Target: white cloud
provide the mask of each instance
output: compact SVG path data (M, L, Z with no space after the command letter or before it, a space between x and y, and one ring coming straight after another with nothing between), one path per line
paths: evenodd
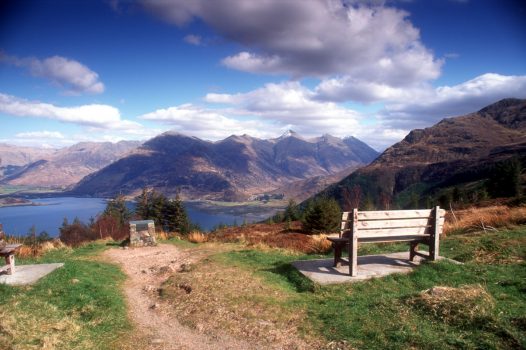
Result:
M199 46L203 44L201 36L192 34L185 36L183 40L188 43L192 45Z
M61 140L65 138L63 134L57 131L37 131L33 132L29 132L17 133L14 137L21 139L59 139Z
M410 129L432 125L445 117L458 116L477 111L484 107L501 99L510 97L521 98L526 98L526 76L508 76L492 73L487 73L474 78L468 81L452 86L442 86L435 89L429 89L415 93L413 98L401 99L387 104L384 112L383 118L388 126L406 128Z
M44 118L91 127L99 129L117 129L131 132L135 129L140 129L141 125L136 122L121 119L119 109L108 105L96 104L84 105L72 107L60 107L52 104L36 101L32 101L5 94L0 93L0 112L10 115L20 117L27 117Z
M170 125L172 129L193 136L209 140L219 140L234 134L248 134L255 137L265 138L273 135L277 132L278 128L269 124L256 120L245 120L227 117L218 111L211 110L190 104L182 104L184 105L170 107L165 109L159 109L153 112L145 114L139 117L140 119L159 122Z
M263 87L246 93L230 94L208 94L205 98L206 102L227 104L235 106L229 113L233 114L254 116L266 121L291 128L298 132L307 136L318 136L323 133L328 133L338 136L344 136L356 133L360 126L359 121L362 117L360 113L340 106L332 102L322 102L313 100L314 93L297 82L287 82L279 84L267 84Z
M426 83L413 84L415 86L397 87L372 81L358 79L354 79L349 76L327 79L321 82L315 89L316 94L315 98L319 100L334 101L342 102L351 100L357 102L365 103L409 100L414 99L416 95L420 96L425 92L430 90L431 86Z
M203 0L183 1L142 0L144 6L150 11L172 23L182 26L197 18L205 22L224 37L242 45L245 49L223 59L222 63L231 68L254 73L286 74L295 77L310 76L328 78L340 77L355 82L367 82L392 88L411 86L437 78L440 74L442 61L434 58L433 53L422 44L418 30L407 18L409 13L385 6L383 1L348 2L336 0L298 1L267 0L263 1L241 0L223 0L209 1Z
M64 88L70 93L76 94L79 93L88 93L99 94L103 92L105 88L103 83L99 79L99 75L78 61L59 56L54 56L40 60L36 58L19 58L15 56L4 55L0 54L0 61L20 67L27 68L33 76L45 78L58 85Z

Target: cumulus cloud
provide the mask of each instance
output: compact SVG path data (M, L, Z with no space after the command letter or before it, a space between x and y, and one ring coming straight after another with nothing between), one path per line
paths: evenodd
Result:
M187 43L188 43L195 46L199 46L203 45L201 36L192 34L188 34L190 35L185 36L183 40Z
M63 139L65 138L63 134L57 131L47 131L43 131L25 132L16 134L15 137L21 139Z
M362 116L357 112L341 107L334 103L316 101L311 98L315 94L297 82L288 82L279 84L268 84L261 88L246 93L230 94L211 93L205 96L205 102L223 106L212 108L187 104L161 109L142 115L140 119L164 123L169 125L176 130L191 135L212 140L222 139L233 134L246 134L262 138L276 137L288 129L292 129L307 137L318 136L324 133L328 133L338 136L356 135L360 130L359 120Z
M408 86L439 77L442 63L420 41L419 31L409 22L407 12L377 4L350 3L335 0L321 1L286 1L276 0L254 1L249 0L183 1L142 0L144 6L150 11L172 23L182 26L197 18L208 24L224 37L243 45L246 49L223 59L222 63L228 67L254 73L287 74L296 77L314 76L319 77L348 76L354 81L366 81L393 87Z
M59 56L53 56L45 59L29 58L19 58L15 56L4 55L0 54L0 62L3 62L28 69L31 75L47 79L56 84L64 88L70 93L76 94L79 93L88 93L99 94L103 92L105 88L103 83L99 80L99 75L78 61Z
M343 77L328 79L321 82L315 89L316 94L315 99L322 100L342 102L351 100L356 102L367 103L371 103L381 101L385 102L390 101L396 101L412 99L417 95L422 95L422 91L427 91L431 89L430 83L419 83L412 86L400 87L395 87L387 84L371 81L359 79L354 79L348 75Z
M302 134L316 136L322 133L330 133L337 136L343 136L355 133L359 127L359 121L362 117L360 113L340 106L332 102L317 101L313 99L314 93L297 82L287 82L278 84L270 83L261 88L246 93L230 94L209 93L205 97L206 102L233 105L235 109L231 113L256 116L263 120L290 127Z
M1 93L0 94L0 112L14 116L21 117L27 117L44 118L91 127L99 129L117 129L131 132L135 129L140 129L141 125L136 122L121 119L119 109L108 105L96 104L84 105L72 107L60 107L52 104L36 101L32 101Z
M408 129L430 126L445 117L456 116L474 112L501 99L511 97L526 98L526 76L508 76L492 73L487 73L460 84L449 86L442 86L435 89L429 89L414 93L412 99L401 99L387 104L383 115L386 125Z
M209 93L203 99L210 107L205 107L187 104L157 110L141 116L140 119L159 122L169 125L178 131L202 138L214 140L221 139L232 134L247 134L263 138L275 137L287 129L292 129L307 137L317 136L326 133L341 137L352 135L359 138L378 150L382 150L403 138L411 129L431 126L444 117L461 115L476 111L503 98L510 97L526 98L526 76L505 76L497 74L485 74L457 85L434 88L429 85L422 85L421 89L407 90L379 90L388 101L380 112L365 114L346 107L337 103L319 100L319 91L309 89L298 82L269 83L258 89L242 93Z
M259 137L263 138L271 136L277 132L278 126L269 125L257 120L245 120L228 117L224 115L219 111L212 110L191 104L182 104L184 105L175 106L164 109L159 109L150 113L145 114L139 117L140 119L159 122L169 125L173 129L186 134L209 140L219 140L234 134L248 134L255 137Z

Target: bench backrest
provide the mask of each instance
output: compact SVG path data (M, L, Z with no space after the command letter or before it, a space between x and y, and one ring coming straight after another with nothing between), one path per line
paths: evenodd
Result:
M444 221L445 211L438 206L433 209L413 210L370 211L359 211L355 209L351 212L343 212L340 233L340 237L347 236L351 236L352 232L356 232L358 238L367 238L409 236L438 235L442 232Z

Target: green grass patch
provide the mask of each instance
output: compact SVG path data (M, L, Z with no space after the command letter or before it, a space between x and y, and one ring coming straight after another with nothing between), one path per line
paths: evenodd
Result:
M180 248L184 249L195 248L197 245L197 243L193 243L187 240L175 237L176 238L172 238L162 241L159 242L164 243L172 244Z
M126 315L126 307L121 291L121 285L125 277L117 266L96 261L94 257L107 247L102 243L94 243L75 249L61 249L52 251L37 259L19 259L17 264L34 263L64 262L64 267L58 269L31 286L20 287L0 285L0 349L11 349L50 348L57 349L111 349L118 348L119 337L132 329Z
M465 262L462 266L446 261L423 264L408 275L398 274L358 283L323 286L317 285L304 277L289 264L295 260L320 257L294 255L276 250L263 251L247 250L224 252L212 258L228 266L235 266L260 276L265 284L289 296L282 303L287 306L282 310L300 310L307 315L302 327L329 341L347 340L353 347L368 349L405 349L409 348L426 349L505 349L526 347L526 267L524 261L526 242L526 226L515 230L451 236L445 237L441 245L441 254ZM408 250L407 244L381 245L368 244L360 254Z

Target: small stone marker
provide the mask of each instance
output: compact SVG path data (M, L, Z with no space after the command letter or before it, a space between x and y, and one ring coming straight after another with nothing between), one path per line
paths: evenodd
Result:
M135 247L147 246L151 246L156 245L155 232L155 225L153 220L141 220L137 221L130 221L130 246Z

